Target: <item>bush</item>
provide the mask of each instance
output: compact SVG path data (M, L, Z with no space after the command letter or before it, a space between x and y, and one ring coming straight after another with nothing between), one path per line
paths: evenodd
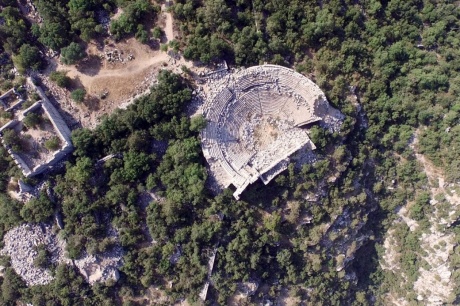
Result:
M110 27L110 31L115 38L119 39L127 35L132 34L137 30L136 39L138 34L145 35L140 32L144 31L141 23L144 18L149 14L156 12L158 8L153 6L149 1L145 0L139 0L129 3L124 9L123 14L116 20L112 20ZM142 31L140 31L140 27L142 27ZM146 37L148 34L146 31Z
M161 28L157 27L156 27L152 30L152 34L155 39L159 39L163 36L163 32Z
M40 115L35 112L30 112L24 117L23 122L28 128L35 128L39 125L40 125L43 119L41 115Z
M205 128L207 124L207 122L203 115L199 115L192 118L191 117L190 130L193 131L198 132Z
M50 255L50 254L48 250L46 249L45 245L38 245L35 249L38 253L37 257L34 260L34 265L37 267L43 268L47 268L50 264L50 259L49 261Z
M33 92L30 97L30 98L33 102L37 102L37 101L41 100L40 94L39 96L38 93L34 92Z
M160 46L160 50L164 52L167 52L169 48L167 44L163 44Z
M21 152L22 150L22 144L18 134L15 130L11 129L5 129L3 133L3 139L5 143L5 145L10 146L13 151L17 152Z
M67 242L66 250L70 259L78 259L82 254L84 250L86 241L85 237L80 235L74 235L69 238Z
M169 47L173 49L176 52L180 51L179 50L180 44L177 40L173 40L169 42Z
M430 201L430 194L427 192L423 192L417 196L416 199L415 203L409 208L409 217L417 221L420 221L424 219L424 218L428 218L428 214L431 208L429 203Z
M147 31L144 29L143 25L138 25L137 31L135 35L135 37L139 42L143 44L147 44L149 40L149 36Z
M14 114L11 112L4 111L0 111L0 117L5 119L9 119L10 120L14 118Z
M72 99L77 102L80 103L84 101L86 94L86 90L84 89L77 89L73 91L72 90L71 97Z
M64 88L68 88L70 85L71 80L66 74L66 72L62 71L55 71L50 74L50 80L54 82L60 87Z
M44 145L46 149L47 149L50 151L54 151L58 150L61 144L61 142L58 136L55 136L50 139L46 141Z

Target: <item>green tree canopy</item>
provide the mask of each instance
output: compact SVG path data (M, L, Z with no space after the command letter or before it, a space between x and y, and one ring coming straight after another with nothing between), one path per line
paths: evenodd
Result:
M67 37L68 33L66 29L61 22L44 22L40 29L40 34L39 41L51 49L56 51L68 45L69 43L69 38Z
M86 96L86 90L81 88L77 89L75 89L75 90L71 92L71 98L76 102L80 103L84 101Z
M85 57L86 57L86 53L84 49L80 44L73 42L68 45L68 46L61 49L61 60L64 64L69 65L75 64L76 63Z
M42 59L38 48L34 46L27 44L23 44L19 49L19 51L17 55L12 58L19 71L23 73L27 70L30 69L35 71L39 70L42 66Z
M38 223L41 222L45 222L49 220L53 214L54 210L54 206L53 204L45 192L41 192L38 198L33 198L23 206L20 212L21 216L25 221Z

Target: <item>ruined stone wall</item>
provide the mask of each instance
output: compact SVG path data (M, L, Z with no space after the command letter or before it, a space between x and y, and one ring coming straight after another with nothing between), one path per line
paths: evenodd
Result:
M35 90L41 98L41 101L36 102L28 108L22 112L20 119L21 120L28 114L35 111L40 108L42 108L44 112L51 122L62 143L61 149L53 153L51 157L47 162L37 165L31 170L30 168L19 155L15 153L9 148L8 151L25 176L28 177L40 174L47 170L58 163L63 158L73 150L73 146L71 140L71 132L67 125L59 113L51 103L40 86L34 84L29 77L27 80L29 86ZM16 119L14 119L9 122L0 128L0 133L8 128L12 128L20 122ZM1 97L11 94L12 90L10 90ZM3 139L2 140L3 145L5 145Z
M25 176L28 177L32 175L32 172L30 168L19 155L14 152L10 149L7 149L8 152L13 159L14 161L22 171ZM2 141L3 145L5 146L3 139Z
M4 125L0 128L0 133L1 133L6 129L13 128L17 123L18 125L19 121L15 119L14 119L10 121Z
M10 155L13 159L14 161L22 171L25 176L29 176L31 172L31 170L29 167L19 155L15 153L10 149L8 148L7 150ZM6 129L13 129L19 122L18 120L14 119L13 119L0 128L0 133L1 133ZM6 147L7 147L3 139L2 140L2 144Z
M71 145L71 132L67 125L59 113L51 103L40 86L35 85L29 77L28 79L29 84L35 89L42 100L42 106L46 114L50 119L53 125L62 141L67 143Z
M28 108L22 112L22 114L24 117L30 113L36 110L41 107L41 101L38 101L33 104Z
M2 95L0 96L0 100L7 98L12 94L13 94L14 90L12 87L11 89L6 92Z
M45 101L42 105L45 112L47 114L51 121L54 127L58 133L60 138L69 145L71 145L71 132L67 125L56 109L51 104L48 100L48 102Z
M62 147L60 150L53 153L52 158L50 158L47 162L40 165L37 165L33 170L31 174L32 175L36 175L40 174L49 169L49 168L54 166L62 159L73 150L73 146L69 144L67 144L67 146Z

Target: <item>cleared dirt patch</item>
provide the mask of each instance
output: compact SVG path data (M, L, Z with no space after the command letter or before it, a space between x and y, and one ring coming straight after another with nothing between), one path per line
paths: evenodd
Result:
M165 53L140 43L134 37L124 41L116 42L108 40L103 47L90 43L87 49L88 58L77 65L65 65L57 63L56 71L66 71L68 76L73 79L73 88L85 88L87 92L87 98L83 105L87 113L83 116L75 115L83 126L94 127L103 115L111 112L134 97L148 90L153 84L160 68L167 65L170 57Z

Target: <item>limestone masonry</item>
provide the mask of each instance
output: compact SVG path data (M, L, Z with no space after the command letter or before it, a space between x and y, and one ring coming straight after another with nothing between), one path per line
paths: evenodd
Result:
M315 146L310 139L305 125L324 120L326 118L337 117L338 111L330 107L322 90L309 79L291 69L274 65L261 65L238 71L226 76L216 83L203 108L203 113L208 123L201 136L203 152L217 181L226 188L232 184L237 188L233 195L238 199L247 186L260 178L266 185L277 175L287 168L289 156L305 146L314 151Z
M27 80L27 88L29 92L36 92L41 99L23 111L17 110L14 119L0 127L0 135L7 129L14 129L18 131L20 137L24 135L22 121L30 112L43 112L44 116L48 119L52 126L51 130L43 133L37 139L30 139L31 147L27 149L30 152L14 152L11 148L7 147L9 153L15 162L23 172L24 176L31 177L42 173L55 165L60 161L68 154L73 151L73 146L71 140L71 132L67 125L59 113L49 100L40 86L35 85L29 77ZM41 148L46 138L50 139L50 135L56 135L60 140L61 144L59 149L52 152L40 152L45 150ZM25 101L21 101L8 108L4 102L0 102L6 111L13 111Z

